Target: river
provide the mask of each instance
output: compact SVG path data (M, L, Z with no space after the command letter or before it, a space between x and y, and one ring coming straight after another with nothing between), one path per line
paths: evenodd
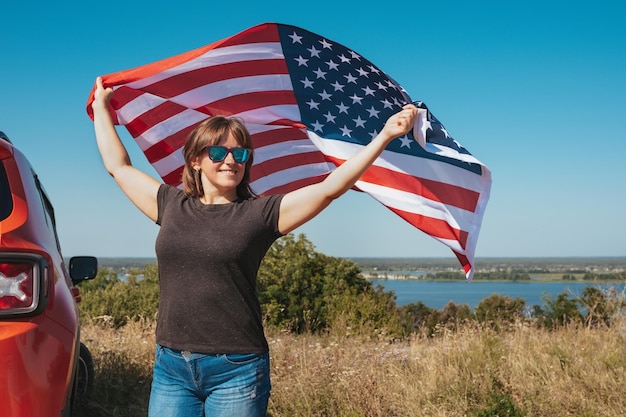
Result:
M495 293L513 298L519 297L525 300L527 308L536 305L543 306L542 296L548 294L554 299L561 293L566 292L571 298L580 296L584 288L588 286L595 286L603 289L614 288L622 294L625 290L625 284L621 283L611 284L602 284L582 282L539 282L535 281L527 282L510 282L452 281L398 280L370 280L374 286L380 285L384 287L385 291L394 291L397 297L396 303L400 306L421 301L430 308L442 309L450 300L456 304L467 304L473 309L479 304L481 300Z

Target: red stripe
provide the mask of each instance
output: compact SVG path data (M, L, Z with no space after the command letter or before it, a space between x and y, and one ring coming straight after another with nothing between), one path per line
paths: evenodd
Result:
M299 154L289 155L278 157L253 165L253 169L251 172L251 180L253 181L274 173L296 167L303 167L307 165L321 163L326 163L327 161L320 152L308 152Z
M130 88L124 85L116 89L112 97L110 102L113 109L118 110L123 107L131 101L144 94L143 91Z
M145 150L144 153L151 164L152 164L166 157L173 152L183 147L187 137L191 132L200 122L198 122L179 131L167 137L155 144Z
M466 274L467 275L470 271L472 268L471 262L469 260L466 256L458 252L453 250L453 254L454 253L461 264Z
M420 214L412 213L392 207L386 206L395 213L419 229L432 236L444 239L457 241L464 250L467 243L468 234L466 231L455 228L443 220L433 218Z
M148 110L138 117L126 124L126 126L130 134L135 138L141 135L146 131L160 123L188 109L187 108L175 103L167 101L159 105Z
M213 115L222 115L227 116L261 108L270 106L285 105L298 105L295 96L291 90L283 91L269 91L253 92L230 96L219 100L213 101L196 109L202 112Z
M451 184L417 177L378 166L372 166L361 176L360 180L366 182L376 184L387 187L421 196L430 200L436 201L446 205L454 206L469 211L474 212L477 206L479 197L479 193L468 189ZM339 165L345 161L331 157L327 158L337 165Z
M321 182L329 174L323 174L325 175L313 176L291 182L287 183L265 191L261 195L283 194L299 189L306 186Z
M264 75L288 74L288 70L286 64L283 59L267 59L265 60L245 61L222 64L199 68L180 73L145 87L142 90L161 97L170 98L194 89L216 82L237 78Z
M162 177L163 181L167 184L174 186L179 186L182 182L183 165L168 174Z
M225 39L220 45L220 47L225 47L251 43L279 42L280 38L279 37L277 25L273 23L266 23L248 29L235 35Z
M254 134L252 138L255 149L260 147L267 146L293 140L297 140L308 139L308 134L304 130L296 128L285 128L283 129L274 129Z

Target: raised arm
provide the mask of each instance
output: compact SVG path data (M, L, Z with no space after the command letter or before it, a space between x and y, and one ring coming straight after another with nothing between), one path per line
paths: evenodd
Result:
M157 204L157 194L160 182L147 174L133 167L126 149L118 135L108 109L110 99L113 93L112 88L104 88L102 80L99 76L96 80L96 88L92 105L94 120L94 127L97 145L106 169L129 199L147 216L156 222L158 213Z
M279 219L279 230L286 234L303 224L317 215L335 199L341 196L352 187L361 176L373 163L392 140L409 132L413 127L418 110L414 105L409 104L388 119L382 131L366 146L346 161L325 178L322 182L301 188L285 195L281 203Z

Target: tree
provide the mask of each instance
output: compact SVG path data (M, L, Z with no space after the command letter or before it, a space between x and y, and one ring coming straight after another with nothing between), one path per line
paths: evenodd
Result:
M520 319L525 308L525 300L519 297L514 298L497 294L493 294L480 301L475 310L475 316L479 322L490 322L495 324L500 323L506 323L510 324L515 322Z

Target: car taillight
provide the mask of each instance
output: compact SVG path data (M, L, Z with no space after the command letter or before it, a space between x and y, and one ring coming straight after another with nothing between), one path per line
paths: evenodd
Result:
M39 256L20 255L11 257L9 260L3 256L0 257L0 317L36 313L44 306L42 302L45 301L47 277L46 278L47 270L45 260Z

